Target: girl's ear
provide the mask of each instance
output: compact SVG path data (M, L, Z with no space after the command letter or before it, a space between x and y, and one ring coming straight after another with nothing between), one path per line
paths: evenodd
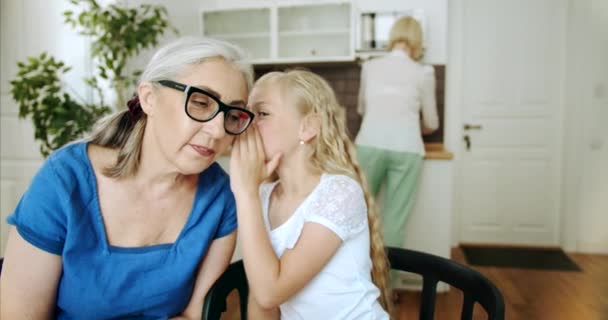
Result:
M142 82L138 87L137 92L141 106L143 112L147 114L148 117L152 116L154 112L154 107L153 109L155 98L156 98L154 89L152 84L148 82Z
M310 114L305 116L302 120L300 124L300 128L299 137L301 141L307 142L315 138L320 132L322 118L315 114Z

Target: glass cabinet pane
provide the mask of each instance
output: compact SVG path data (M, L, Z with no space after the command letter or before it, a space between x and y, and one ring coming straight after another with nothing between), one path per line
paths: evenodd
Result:
M203 13L204 31L205 36L219 35L245 33L270 33L270 9L266 8L261 8L259 9L252 9L232 10L205 12Z
M279 32L290 31L319 30L340 29L346 29L350 28L350 8L349 4L325 4L323 5L312 5L285 7L279 8L278 12Z
M210 37L225 40L238 45L246 51L251 59L269 59L271 56L270 8L257 8L253 9L231 9L219 11L202 12L203 24L203 35Z
M352 55L351 28L351 6L347 3L306 5L282 7L278 8L278 58L284 58L295 59L300 58L318 61L326 57L332 59L343 57L348 57Z

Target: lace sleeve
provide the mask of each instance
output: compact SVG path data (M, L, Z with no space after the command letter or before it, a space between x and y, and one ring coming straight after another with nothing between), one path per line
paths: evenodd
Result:
M316 196L313 200L305 217L305 221L318 223L328 228L334 232L344 241L364 230L367 225L367 208L363 192L359 184L351 178L342 175L328 176L319 189Z

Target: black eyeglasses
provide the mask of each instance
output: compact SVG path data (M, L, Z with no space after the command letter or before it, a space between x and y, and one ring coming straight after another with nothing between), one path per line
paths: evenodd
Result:
M233 135L238 135L245 131L251 123L255 114L244 108L226 105L212 94L199 88L186 85L169 80L161 80L157 82L164 86L178 90L186 93L185 110L186 114L192 119L199 122L207 122L216 117L219 112L224 112L224 128L227 133Z

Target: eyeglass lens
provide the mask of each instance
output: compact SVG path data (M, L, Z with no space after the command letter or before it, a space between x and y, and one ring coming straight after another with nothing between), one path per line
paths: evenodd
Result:
M204 93L197 92L193 92L190 96L187 103L187 112L191 117L201 121L207 121L213 118L217 114L220 107L217 101ZM248 125L251 120L249 114L243 111L236 109L230 109L224 116L224 126L226 131L230 133L236 134L240 133L247 128Z

